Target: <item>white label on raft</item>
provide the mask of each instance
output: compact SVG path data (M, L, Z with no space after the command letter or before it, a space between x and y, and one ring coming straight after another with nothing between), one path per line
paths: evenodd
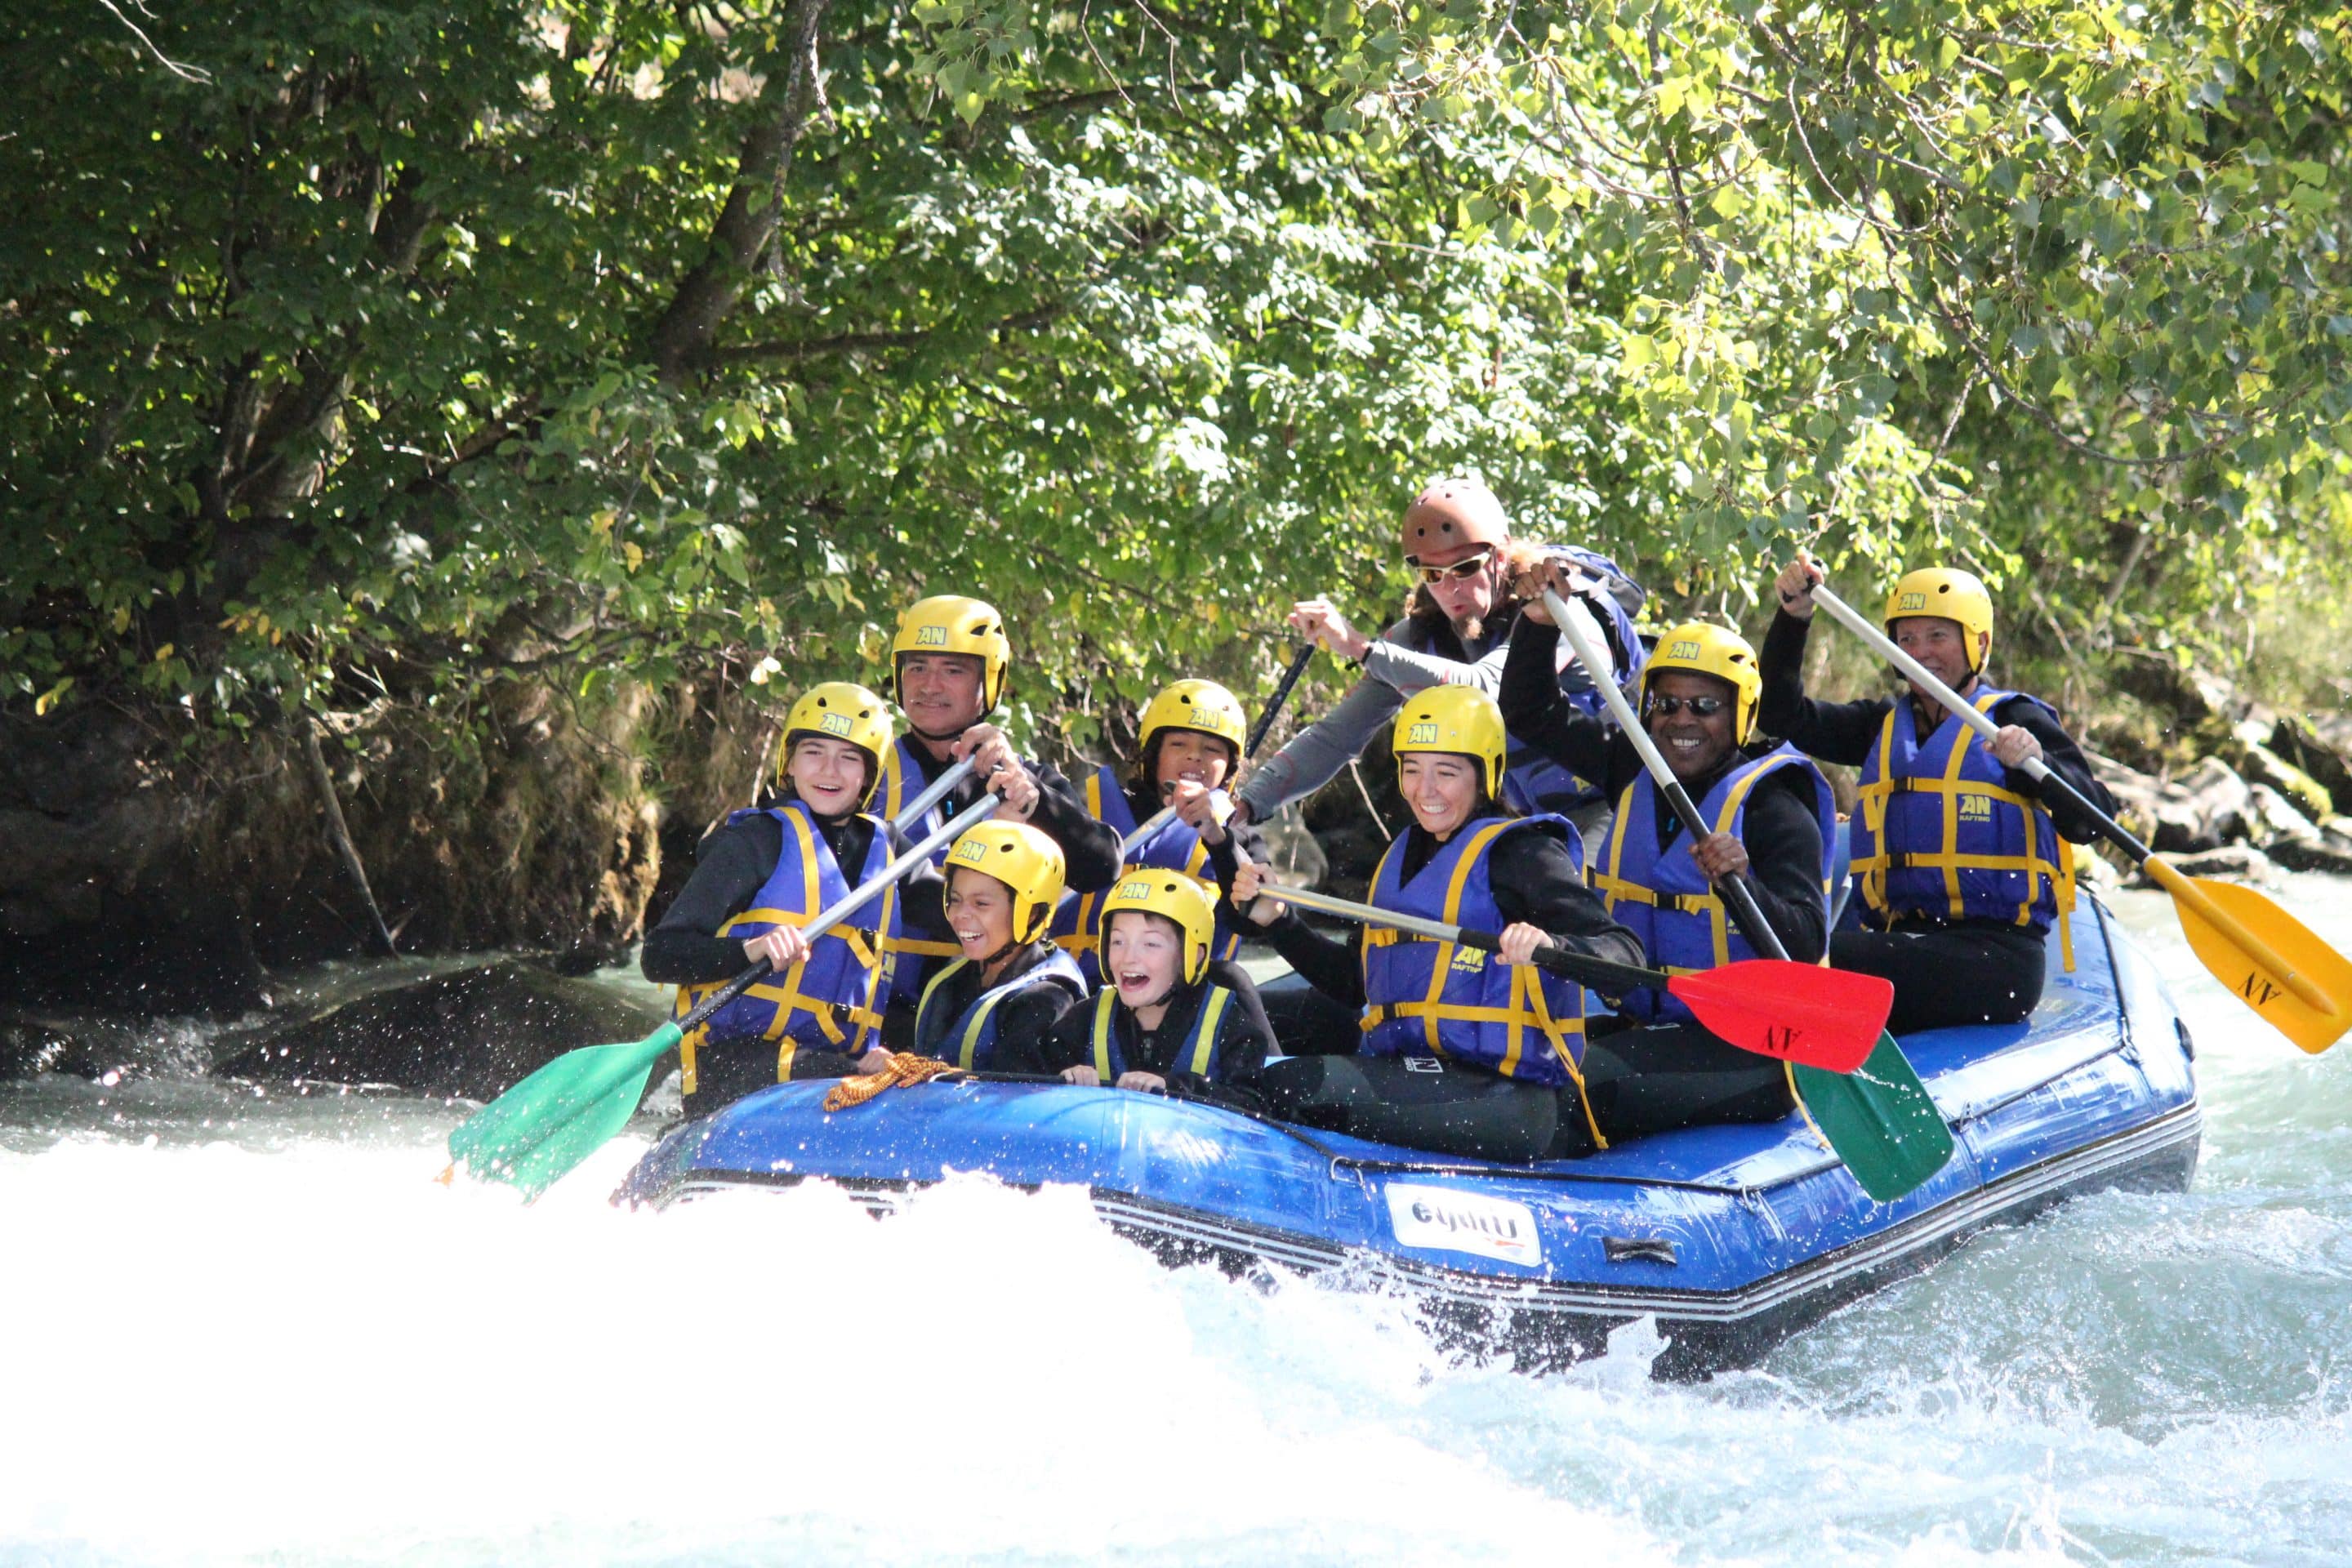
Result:
M1533 1213L1521 1203L1446 1188L1391 1183L1384 1189L1396 1241L1406 1247L1465 1252L1510 1263L1533 1266L1541 1262L1541 1251Z

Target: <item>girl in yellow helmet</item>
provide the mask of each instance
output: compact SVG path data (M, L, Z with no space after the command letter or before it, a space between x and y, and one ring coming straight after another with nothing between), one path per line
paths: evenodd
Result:
M682 1042L682 1093L690 1114L716 1109L767 1083L877 1071L887 1057L878 1045L886 1003L879 935L909 907L917 918L937 920L941 882L936 870L912 876L812 944L799 926L880 870L909 843L886 822L859 811L893 737L887 709L879 695L848 682L828 682L811 688L791 708L783 746L780 799L761 809L739 811L702 843L692 876L645 942L640 966L647 980L678 985L678 1012L761 958L772 972Z
M1198 1095L1220 1086L1249 1086L1258 1076L1274 1039L1254 984L1237 963L1212 956L1217 939L1217 914L1211 895L1192 878L1173 868L1139 868L1125 873L1106 899L1099 926L1104 984L1092 1004L1066 1014L1051 1042L1055 1062L1066 1082L1149 1091L1178 1089Z
M1356 1055L1296 1056L1267 1068L1261 1087L1279 1113L1309 1124L1460 1156L1526 1162L1546 1154L1563 1113L1591 1122L1577 1093L1584 1049L1582 990L1531 964L1537 947L1550 944L1626 964L1641 962L1641 944L1584 884L1577 831L1563 816L1520 817L1497 799L1506 769L1506 730L1492 699L1468 686L1444 686L1413 695L1402 704L1392 737L1401 790L1414 818L1383 859L1365 901L1400 913L1499 932L1501 951L1490 954L1387 929L1361 928L1348 945L1319 935L1272 900L1257 899L1247 910L1276 950L1319 992L1364 1011ZM1262 868L1245 864L1235 872L1234 900L1254 899Z
M1029 824L987 821L962 832L950 848L940 914L960 952L928 981L906 1029L895 1015L887 1029L894 1045L970 1069L1034 1073L1045 1070L1045 1038L1063 1014L1083 997L1087 989L1074 962L1046 937L1046 923L1066 886L1063 851L1049 836Z
M2097 827L2063 800L2050 806L2021 765L2036 757L2099 809L2112 814L2113 801L2049 704L1987 680L1994 608L1983 584L1968 573L1935 567L1906 574L1889 595L1885 617L1892 639L2001 727L1988 744L1922 690L1836 704L1807 698L1801 673L1821 565L1801 551L1775 581L1779 609L1762 653L1762 722L1811 756L1860 768L1860 796L1852 826L1853 868L1866 929L1833 932L1830 952L1835 965L1889 978L1896 993L1888 1026L1898 1033L1960 1024L2020 1022L2034 1009L2045 983L2047 931L2056 923L2064 947L2073 897L2072 856L2059 841L2093 842Z
M1238 700L1223 686L1205 679L1181 679L1162 689L1145 709L1139 721L1137 761L1124 777L1110 764L1098 765L1083 786L1087 811L1125 840L1164 807L1174 806L1178 816L1125 855L1120 880L1139 868L1182 871L1219 899L1236 856L1263 860L1266 855L1260 830L1244 822L1229 822L1229 797L1246 740L1246 720ZM1090 984L1102 982L1097 952L1104 893L1091 892L1064 904L1052 928L1056 942L1076 958ZM1239 919L1227 906L1219 908L1213 957L1231 960L1240 946Z

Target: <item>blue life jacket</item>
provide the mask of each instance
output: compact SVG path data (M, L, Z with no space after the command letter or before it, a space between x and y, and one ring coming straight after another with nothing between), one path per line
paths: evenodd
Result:
M1222 1062L1217 1050L1219 1027L1234 994L1223 986L1209 986L1202 993L1192 1023L1173 1055L1166 1074L1189 1073L1220 1082ZM1115 1013L1119 1005L1116 993L1106 989L1096 996L1092 1029L1093 1065L1104 1086L1111 1085L1130 1068L1115 1026Z
M696 1050L703 1044L741 1038L763 1038L779 1042L777 1081L787 1081L800 1045L858 1055L881 1024L876 998L883 971L878 934L896 917L895 886L814 940L808 958L754 984L685 1037L681 1044L681 1092L697 1090ZM778 820L782 837L776 867L745 910L722 924L717 935L743 941L784 925L802 925L879 874L891 859L887 827L877 818L866 858L855 882L847 881L803 803L792 799L774 808L732 812L728 826L761 815ZM719 986L717 983L679 987L672 1012L677 1018Z
M942 985L973 962L961 957L942 968L924 988L917 1011L913 1049L919 1054L935 1057L968 1070L986 1070L993 1060L997 1038L996 1013L1003 1000L1032 986L1054 984L1064 986L1074 1000L1083 999L1087 987L1071 956L1055 948L1045 961L982 992L951 1019L940 1000Z
M1553 1087L1581 1081L1579 1068L1586 1044L1582 987L1532 965L1507 965L1496 954L1369 924L1364 928L1362 959L1367 1009L1361 1023L1364 1054L1440 1058L1466 1063L1516 1079ZM1563 835L1579 866L1582 849L1573 826L1558 816L1524 819L1491 816L1467 822L1408 880L1400 872L1409 834L1393 842L1375 874L1367 901L1381 910L1496 932L1506 924L1489 885L1488 860L1495 843L1506 834L1551 824Z
M1657 848L1657 824L1668 806L1646 773L1621 795L1602 868L1591 879L1616 920L1639 934L1654 967L1687 974L1758 955L1693 858L1694 841L1686 831L1677 835L1663 853ZM1755 787L1782 768L1801 768L1813 784L1814 807L1822 836L1822 908L1826 918L1830 870L1837 827L1832 790L1816 767L1792 746L1783 745L1726 772L1696 805L1712 829L1744 839L1745 807ZM1620 1010L1650 1022L1691 1021L1692 1014L1679 999L1661 991L1643 987L1624 996Z
M957 956L962 950L950 935L910 923L900 906L895 905L883 936L887 984L884 996L915 1000L921 994L926 970L937 960ZM893 822L907 803L923 792L930 778L910 736L898 736L885 757L869 805L879 816ZM905 830L910 839L920 840L944 826L952 814L946 801L931 807L919 821ZM935 867L943 865L951 845L940 845L929 857Z
M1173 817L1125 856L1121 873L1140 868L1176 869L1200 882L1214 906L1220 903L1223 889L1209 864L1209 848L1193 827ZM1098 916L1108 889L1064 899L1048 930L1056 944L1076 958L1090 989L1100 985ZM1139 827L1122 783L1109 766L1098 765L1085 784L1085 805L1090 816L1114 829L1123 844ZM1232 959L1240 949L1241 936L1220 908L1211 951L1212 959Z
M2060 927L2065 967L2074 967L2068 917L2074 904L2073 861L2040 802L2007 788L2007 771L1970 727L1948 712L1925 741L1918 741L1908 698L1900 698L1885 717L1878 742L1863 763L1852 833L1852 866L1866 905L1864 923L1883 930L1911 915L1939 922L1969 919L2000 921L2045 932L2054 921ZM1980 685L1972 703L1986 714L2018 694ZM2048 704L2027 698L2053 717Z
M1599 785L1582 780L1538 751L1511 736L1507 748L1502 796L1509 805L1530 816L1571 811L1602 798ZM1618 672L1621 687L1635 690L1648 656L1633 616L1612 594L1600 595L1599 613L1614 648L1622 649L1627 665ZM1559 685L1574 710L1612 724L1603 698L1580 662L1571 662L1559 675ZM1589 574L1631 582L1610 558L1580 546L1543 546L1547 555L1586 568ZM1414 646L1414 652L1437 653L1434 638L1424 634Z

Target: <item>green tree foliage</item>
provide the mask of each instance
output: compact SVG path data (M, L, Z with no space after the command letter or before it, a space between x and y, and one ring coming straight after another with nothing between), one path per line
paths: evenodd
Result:
M37 0L19 9L0 125L7 553L0 568L0 689L44 708L95 692L142 693L217 724L368 695L460 705L488 680L670 680L719 663L753 680L877 671L894 610L919 592L984 591L1013 616L1025 656L1021 721L1072 739L1172 672L1265 682L1286 598L1334 586L1370 611L1396 595L1391 532L1400 500L1425 475L1475 468L1511 497L1528 532L1592 541L1696 601L1741 608L1776 538L1821 532L1869 561L1948 548L2029 584L2053 641L2130 635L2345 560L2344 20L2323 6L1668 3L1538 13L1463 1L1443 7L755 0L665 6L279 0L181 9L149 30L175 73L99 6Z

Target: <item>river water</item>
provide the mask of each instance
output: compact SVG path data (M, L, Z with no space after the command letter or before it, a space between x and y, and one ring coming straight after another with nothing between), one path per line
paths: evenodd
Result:
M2119 901L2182 995L2199 1042L2206 1155L2189 1194L2085 1198L1840 1312L1751 1370L1693 1387L1651 1384L1647 1325L1623 1330L1606 1358L1541 1378L1448 1361L1393 1301L1162 1268L1097 1225L1075 1193L1019 1195L976 1182L941 1189L881 1225L826 1189L716 1199L658 1215L621 1213L604 1198L646 1143L625 1139L528 1210L503 1191L436 1185L440 1141L465 1109L397 1095L259 1093L173 1073L204 1056L198 1033L159 1028L144 1046L154 1068L108 1085L49 1077L0 1091L0 1563L2342 1563L2352 1547L2352 1055L2305 1057L2254 1022L2202 973L2157 895ZM2340 946L2352 946L2352 884L2295 878L2280 899Z

